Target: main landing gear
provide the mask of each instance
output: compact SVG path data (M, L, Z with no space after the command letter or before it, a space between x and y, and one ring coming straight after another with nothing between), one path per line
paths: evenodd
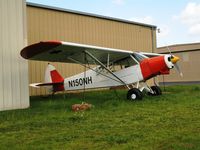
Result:
M127 94L127 99L132 100L142 100L143 96L142 92L138 89L137 88L133 88L129 90Z
M162 91L159 86L151 86L151 90L154 92L148 92L149 95L154 96L162 95Z
M148 95L153 96L155 96L162 95L162 91L159 86L154 86L148 87L147 85L145 86L144 86L140 88L133 88L128 91L127 95L127 99L130 100L134 100L132 101L137 100L142 100L143 96L143 92L144 90L146 91Z

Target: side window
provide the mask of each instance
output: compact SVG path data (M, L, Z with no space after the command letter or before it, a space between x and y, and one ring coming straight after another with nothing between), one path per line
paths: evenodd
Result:
M132 66L137 64L137 62L130 57L124 61L125 68L126 67Z

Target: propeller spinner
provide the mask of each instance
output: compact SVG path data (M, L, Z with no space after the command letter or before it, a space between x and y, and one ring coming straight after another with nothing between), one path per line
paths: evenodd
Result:
M171 55L170 61L172 62L177 71L181 77L183 77L183 73L182 73L178 64L176 63L181 59L179 57L172 55L171 51L167 45L168 52L169 50L169 55Z

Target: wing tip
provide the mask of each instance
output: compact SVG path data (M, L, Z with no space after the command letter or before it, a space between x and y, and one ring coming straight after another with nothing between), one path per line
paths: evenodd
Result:
M20 54L23 58L28 59L34 56L43 51L45 51L51 48L58 47L56 46L62 45L62 42L57 40L51 40L47 41L41 41L38 43L33 44L25 47L21 50Z

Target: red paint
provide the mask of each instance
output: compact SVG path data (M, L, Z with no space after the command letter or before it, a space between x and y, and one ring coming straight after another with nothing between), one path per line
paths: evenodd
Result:
M47 51L56 47L63 44L61 43L63 42L57 41L44 41L34 44L28 46L23 49L22 50L20 53L22 57L26 59L30 59L35 56L39 54Z
M53 83L59 82L63 82L64 81L63 77L59 74L57 70L54 70L50 72L51 78Z
M165 61L164 56L157 56L159 57L154 57L145 59L140 62L140 66L144 80L146 80L157 75L164 74L169 74L169 69L166 64Z
M63 91L64 89L64 78L59 74L57 70L54 70L50 72L51 77L52 81L54 84L55 83L54 85L53 83L53 86L53 91L55 92L59 91ZM61 84L56 84L57 83L59 83Z
M63 43L60 41L54 40L50 40L48 41L41 41L42 43L46 43L58 45L61 45Z

